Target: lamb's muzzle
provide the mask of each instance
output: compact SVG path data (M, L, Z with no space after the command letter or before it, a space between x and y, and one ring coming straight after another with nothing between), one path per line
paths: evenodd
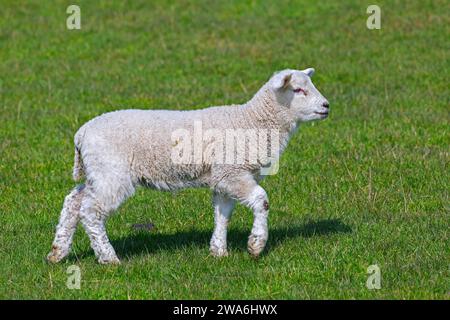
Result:
M302 122L323 119L328 116L329 108L328 102L313 85L310 78L315 70L311 68L302 71L289 69L277 73L245 104L209 108L191 111L145 110L123 110L104 114L84 124L75 135L75 155L73 176L76 181L85 178L85 183L77 187L66 197L48 261L58 262L68 255L77 223L81 222L88 235L99 263L116 263L120 262L106 235L105 221L120 204L133 194L138 185L164 190L172 190L190 187L209 187L213 192L213 201L215 226L210 245L211 255L218 256L227 256L227 228L234 206L237 201L251 209L254 214L254 222L248 241L248 250L252 256L258 257L264 249L268 238L269 199L266 192L258 183L264 176L276 172L277 159L286 146L291 136Z

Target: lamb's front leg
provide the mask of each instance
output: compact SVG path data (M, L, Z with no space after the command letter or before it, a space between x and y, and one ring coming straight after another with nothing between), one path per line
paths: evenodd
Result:
M263 188L258 185L253 188L253 189L248 198L245 202L253 211L254 215L254 220L252 230L248 240L248 250L250 254L254 257L258 257L265 247L266 243L268 239L268 219L269 209L268 198L267 194Z
M225 195L218 193L214 193L213 197L214 215L215 228L210 242L210 251L213 256L219 257L223 256L227 256L227 227L236 201L232 199Z

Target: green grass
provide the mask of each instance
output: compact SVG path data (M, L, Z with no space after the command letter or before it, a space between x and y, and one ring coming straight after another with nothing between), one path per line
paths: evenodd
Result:
M66 30L67 1L10 1L0 4L0 298L59 298L170 299L229 298L296 299L341 298L373 299L449 298L449 117L449 1L378 1L382 11L382 30L366 29L366 8L373 1L280 1L272 2L238 1L217 2L163 1L76 1L81 8L82 30ZM244 102L278 69L316 67L314 82L331 103L332 115L326 121L304 125L290 144L281 161L279 173L262 181L271 201L270 238L266 253L256 262L245 251L253 214L240 205L234 213L229 233L230 257L219 260L207 255L213 220L209 190L186 190L173 194L141 189L108 222L109 235L123 263L119 268L97 265L84 230L78 229L71 257L60 265L47 265L44 259L50 247L63 199L72 187L73 135L86 120L107 111L129 108L185 109ZM366 268L376 263L383 273L381 290L366 289ZM80 266L82 274L81 290L66 289L67 267L73 264ZM158 227L155 232L135 232L130 224L152 222Z

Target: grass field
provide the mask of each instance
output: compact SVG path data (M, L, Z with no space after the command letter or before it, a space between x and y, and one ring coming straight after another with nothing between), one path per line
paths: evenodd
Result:
M295 299L342 298L371 299L450 298L449 198L449 15L449 1L377 1L382 11L381 30L366 29L368 1L266 1L196 1L75 1L81 8L81 30L66 30L67 1L5 1L0 7L0 299L56 299L105 298L124 299L240 299ZM173 194L141 189L108 222L108 233L123 265L112 267L98 265L83 229L78 228L71 256L59 266L45 263L64 197L74 186L71 176L73 161L73 134L87 120L106 111L128 108L185 110L247 101L276 69L312 67L316 67L315 84L330 102L333 114L325 121L303 125L281 159L279 173L262 181L271 201L270 236L266 253L256 262L246 253L246 240L252 224L252 212L241 206L237 207L229 231L230 257L216 260L208 255L213 221L209 190L186 190ZM81 290L68 290L66 269L74 264L82 268ZM378 264L382 277L381 290L367 290L367 266ZM138 233L131 224L153 222L158 230Z

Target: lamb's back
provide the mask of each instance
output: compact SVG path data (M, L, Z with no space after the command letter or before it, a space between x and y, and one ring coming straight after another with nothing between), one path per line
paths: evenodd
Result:
M234 125L232 119L239 117L240 107L213 107L205 109L189 111L149 110L140 110L134 109L111 112L101 115L89 121L80 128L75 136L75 145L81 149L83 155L91 154L91 158L104 158L109 160L113 158L131 168L137 178L142 179L145 183L165 189L174 189L185 185L186 181L190 181L194 184L203 184L208 178L209 166L201 164L187 165L175 165L172 160L173 144L172 137L176 130L187 130L192 136L195 123L201 123L203 131L212 128L230 128Z

